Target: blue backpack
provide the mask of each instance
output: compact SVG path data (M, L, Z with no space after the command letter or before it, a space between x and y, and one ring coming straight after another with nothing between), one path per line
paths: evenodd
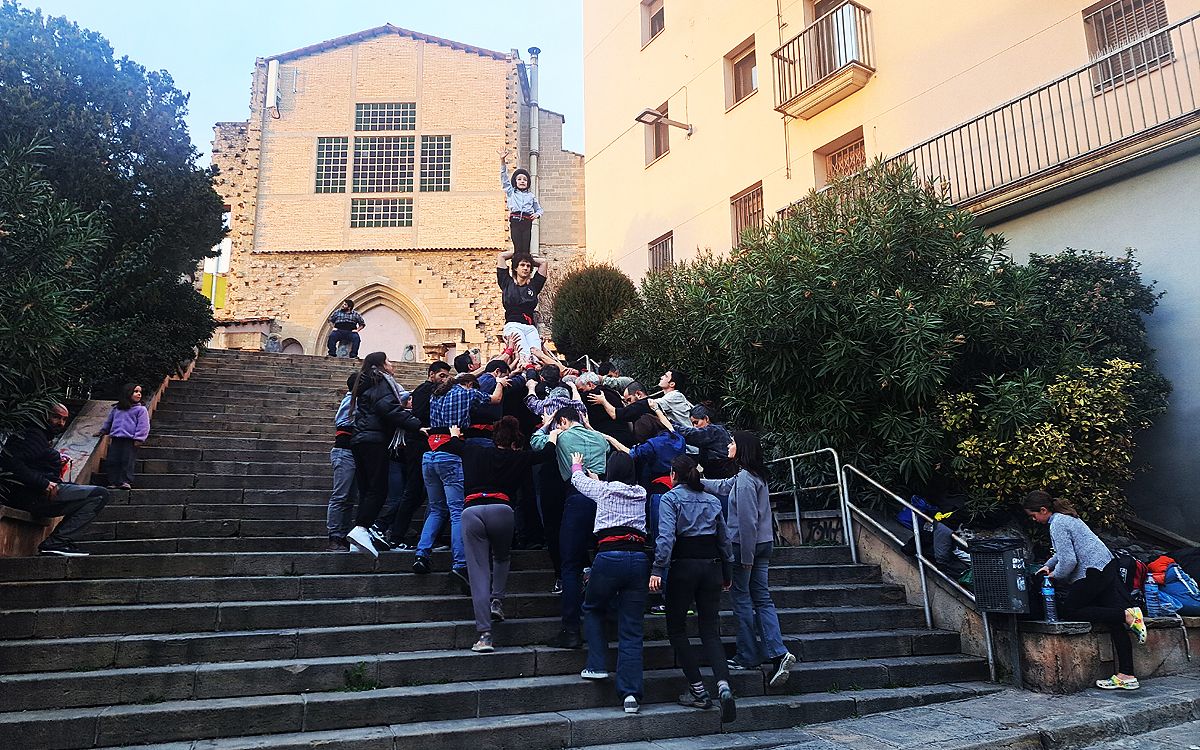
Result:
M1166 571L1163 584L1159 590L1159 595L1164 604L1173 605L1175 611L1181 615L1190 616L1200 615L1200 587L1192 577L1177 564L1170 564Z

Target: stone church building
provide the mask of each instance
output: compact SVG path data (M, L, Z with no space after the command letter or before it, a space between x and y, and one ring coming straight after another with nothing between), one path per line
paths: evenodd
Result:
M212 152L216 189L226 200L230 230L224 257L202 284L224 326L213 344L252 349L276 343L289 353L324 354L329 315L348 297L368 321L361 352L385 350L391 358L423 360L428 353L479 346L492 352L504 321L495 276L495 253L511 247L497 150L510 148L509 169L531 166L531 136L537 147L535 187L544 210L538 233L540 251L560 267L584 253L583 156L561 148L562 115L538 107L536 100L536 55L525 63L517 52L501 53L410 31L389 24L256 61L247 121L217 123Z

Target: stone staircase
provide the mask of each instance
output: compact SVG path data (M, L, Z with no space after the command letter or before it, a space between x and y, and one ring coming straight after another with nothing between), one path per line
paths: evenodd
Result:
M552 748L781 728L989 693L984 661L960 653L957 633L924 629L921 609L906 605L902 589L882 583L877 567L852 564L845 547L779 549L770 576L789 648L801 658L784 689L770 691L759 672L733 674L739 720L722 728L718 714L675 706L682 684L660 617L646 619L646 703L638 716L622 714L611 684L580 681L584 653L540 646L558 631L558 597L549 593L554 578L544 552L515 552L507 609L510 619L496 627L497 652L479 655L466 650L475 638L469 602L448 579L449 553L434 554L434 575L413 576L411 553L384 553L376 562L355 553L323 553L331 416L353 363L314 357L214 351L203 356L190 380L172 384L155 416L151 439L140 453L137 488L118 493L89 532L90 558L5 558L0 566L0 746L26 750L124 747L371 750L409 748ZM411 387L424 377L424 365L403 365L398 378ZM721 625L731 646L734 623L727 611Z

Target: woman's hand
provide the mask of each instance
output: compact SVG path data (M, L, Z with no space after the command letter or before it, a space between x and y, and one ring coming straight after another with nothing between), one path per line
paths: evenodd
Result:
M461 438L462 434L461 428L457 425L452 425L448 428L450 436L456 438Z
M496 150L499 155L501 160L506 163L508 158L511 154L511 150L507 148L501 148Z
M655 593L661 592L662 588L662 580L660 576L652 575L649 579L649 591Z
M573 452L571 455L571 459L572 465L583 465L583 455L578 452Z

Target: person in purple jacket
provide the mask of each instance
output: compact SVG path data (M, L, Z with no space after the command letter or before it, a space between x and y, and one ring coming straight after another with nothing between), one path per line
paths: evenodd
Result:
M106 457L108 488L130 489L133 480L137 448L147 439L150 429L149 411L142 405L143 389L139 384L129 383L122 388L121 397L111 410L103 426L95 435L99 437L108 434L109 445Z

